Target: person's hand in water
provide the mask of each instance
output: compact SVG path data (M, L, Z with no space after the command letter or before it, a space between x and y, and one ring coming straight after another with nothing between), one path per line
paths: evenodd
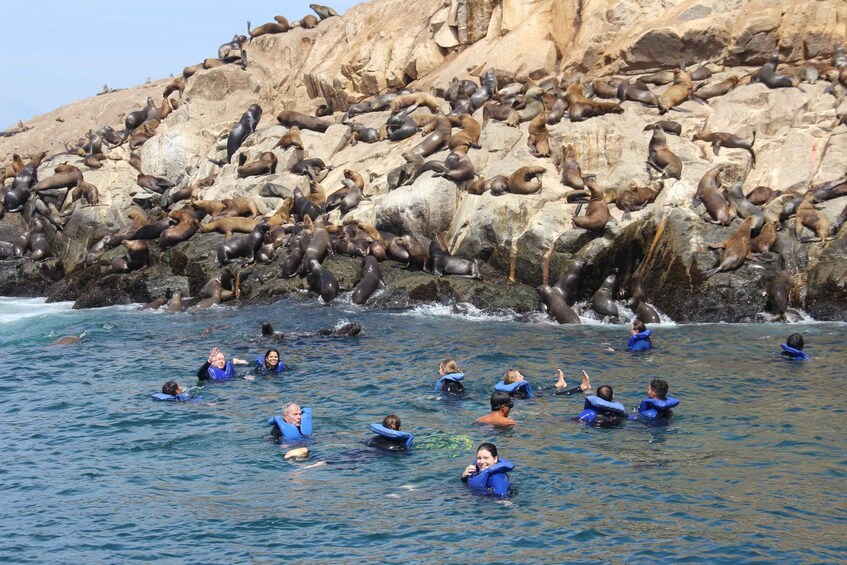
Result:
M209 356L208 361L211 364L218 353L219 351L218 347L213 347L210 352Z

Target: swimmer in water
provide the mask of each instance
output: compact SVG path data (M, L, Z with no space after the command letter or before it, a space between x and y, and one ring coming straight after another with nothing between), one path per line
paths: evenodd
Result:
M297 403L289 402L282 406L281 415L274 416L268 420L268 424L273 426L271 434L275 441L279 442L283 440L294 441L306 439L312 434L312 410L308 407L301 408Z
M491 409L491 413L485 416L479 418L473 423L484 424L488 424L496 426L512 426L516 424L515 420L508 417L514 405L511 397L508 393L500 391L495 391L491 396L490 403Z
M190 399L189 394L180 387L176 381L171 380L162 385L161 393L152 395L155 399L165 401L187 401Z
M467 466L461 476L462 481L466 483L475 491L481 494L492 495L508 498L510 483L507 472L513 470L514 465L509 461L499 457L496 445L486 442L479 446L476 453L476 463Z
M575 419L582 423L602 427L609 427L618 425L628 419L628 415L623 405L618 402L614 402L615 395L611 386L607 385L603 385L597 388L597 396L590 396L585 399L583 410Z
M401 432L401 419L397 416L392 414L386 416L383 420L381 425L371 425L371 430L378 434L366 442L367 447L374 447L390 451L401 451L409 449L414 438L413 435L407 432Z
M227 362L225 354L216 347L212 347L207 362L198 370L197 375L199 380L227 380L235 377L234 364L248 364L246 360L240 359L233 357L232 362Z
M445 392L451 394L461 394L465 391L463 385L460 381L464 378L464 374L459 368L455 360L449 357L441 362L439 368L439 379L436 383L435 390Z
M792 360L807 360L811 357L803 351L804 345L804 340L801 334L797 333L794 333L790 335L785 343L781 345L782 350L781 357Z
M667 396L669 387L667 381L660 379L652 379L647 390L647 398L642 401L638 408L639 415L652 421L670 418L672 415L672 409L679 405L678 399Z
M591 390L591 386L589 377L583 369L581 384L577 387L567 389L567 383L565 382L563 372L559 369L557 369L558 376L558 380L555 385L556 390L551 393L553 395L562 395L567 396Z
M272 348L267 350L266 354L262 357L257 357L256 362L253 372L258 375L271 375L285 371L286 369L280 358L280 352L276 349Z

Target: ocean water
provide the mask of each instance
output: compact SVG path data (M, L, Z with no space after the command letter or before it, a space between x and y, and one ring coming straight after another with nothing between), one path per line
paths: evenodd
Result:
M329 307L298 300L241 309L218 307L198 313L139 312L127 306L81 311L35 299L0 299L0 356L4 369L1 382L0 561L22 563L200 562L204 563L357 562L439 563L592 562L844 562L847 558L847 435L845 431L847 324L654 325L655 352L636 356L623 351L629 327L595 323L570 327L446 307L426 307L407 312L375 312L340 302ZM574 386L584 368L596 386L609 383L628 410L637 407L651 378L665 378L681 404L669 426L654 429L633 421L618 429L583 428L570 419L581 410L582 397L547 397L515 401L516 427L505 431L471 424L488 410L489 394L505 369L517 366L537 389L551 389L558 366ZM231 356L253 359L275 344L291 370L275 377L200 385L195 373L215 344ZM513 495L507 503L473 495L458 478L482 441L493 441L513 463ZM291 400L313 408L315 432L308 461L284 461L284 448L269 442L267 420ZM369 425L394 412L417 437L411 454L382 453L364 447ZM441 358L454 357L466 374L464 400L446 400L431 390ZM258 337L263 320L285 333L308 332L356 320L365 327L357 337L298 337L270 343ZM778 359L779 344L793 331L803 332L812 360L800 363ZM173 378L200 398L187 403L154 402L149 396ZM77 346L52 345L57 338L84 334Z

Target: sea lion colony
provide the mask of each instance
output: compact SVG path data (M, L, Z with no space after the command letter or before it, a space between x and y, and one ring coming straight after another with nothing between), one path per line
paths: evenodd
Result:
M320 104L314 116L290 110L279 113L277 122L289 129L269 151L241 151L244 141L261 129L262 107L253 103L227 134L225 157L210 160L222 169L192 184L177 186L170 180L147 175L137 149L157 134L157 129L180 104L180 99L195 73L230 63L247 69L250 41L262 35L288 32L293 27L313 28L320 23L313 15L291 25L282 15L275 22L252 28L219 47L218 57L189 67L166 87L159 103L149 97L144 108L127 113L123 133L106 126L90 132L75 146L48 158L42 151L25 159L17 153L3 169L2 214L21 214L28 228L15 242L0 242L2 257L41 262L67 243L63 227L81 206L98 206L98 188L84 181L84 169L100 168L108 150L127 145L127 159L139 172L137 184L146 194L128 214L133 223L121 230L103 235L89 249L82 264L65 266L66 271L93 265L105 274L133 272L170 258L161 252L211 230L226 234L217 255L221 265L279 261L281 277L303 276L308 287L328 303L342 290L353 290L355 303L363 303L384 283L379 263L387 259L434 274L481 278L478 261L453 256L442 233L431 233L421 242L409 233L388 233L344 217L367 198L369 171L346 171L343 185L327 191L320 183L331 166L318 155L307 155L299 135L303 129L321 133L337 122L349 127L345 143L395 143L420 132L423 138L402 155L407 162L387 175L388 189L414 184L426 172L449 179L468 195L531 195L543 192L542 177L551 152L563 184L573 189L566 198L575 207L573 229L586 231L590 237L601 237L612 218L608 207L613 204L628 215L653 203L669 179L679 179L684 164L673 150L673 136L680 136L683 127L672 119L675 106L694 98L704 104L758 79L771 88L796 88L803 73L778 72L776 53L759 71L734 73L724 68L725 79L709 80L711 73L704 63L690 73L683 67L640 77L600 77L593 80L569 72L535 81L500 85L493 70L484 71L478 81L455 78L448 89L429 92L410 90L393 91L335 110L330 102ZM814 207L816 202L847 196L847 177L810 188L807 193L770 191L766 186L739 195L741 179L722 183L724 168L720 164L703 175L691 206L705 205L704 220L726 226L746 218L726 243L710 245L727 248L723 259L702 277L739 268L744 262L771 251L776 231L787 225L799 242L826 242L842 228L845 212L833 219ZM602 179L582 173L573 145L551 151L549 129L563 120L578 121L625 112L627 101L656 109L656 123L645 128L650 134L641 140L647 172L643 183L634 180L627 188L603 187ZM527 122L530 159L511 173L486 180L475 171L472 153L481 150L480 131L491 119L515 127ZM289 171L305 178L303 186L292 189L267 183L261 195L281 198L279 207L263 215L250 197L204 200L200 196L225 167L236 167L238 178L274 174L286 151L299 152ZM573 292L566 298L560 284L567 277L571 289L579 286L581 267L552 285L539 287L540 307L560 323L579 323L572 311ZM240 277L225 269L185 304L203 307L238 297ZM322 261L331 253L362 258L361 279L355 288L342 289ZM705 123L693 138L710 144L715 156L721 147L746 151L755 166L755 131L750 141L730 132L707 132ZM831 82L830 95L844 97L847 65L837 45L830 61L815 61L815 77ZM639 297L628 296L637 316L653 323L657 318L640 283L640 267L630 282L638 278ZM614 318L608 299L616 296L614 275L608 276L599 290L606 299L589 301L599 315ZM382 128L368 128L355 122L356 115L387 110L391 112ZM128 252L108 262L99 257L121 244ZM337 15L330 7L311 5L322 20ZM788 300L773 301L775 315L784 316ZM50 167L56 173L39 182L39 169ZM339 225L331 222L327 212L340 210ZM431 155L448 148L446 158L427 160ZM778 282L786 288L784 270ZM238 153L238 164L229 162Z

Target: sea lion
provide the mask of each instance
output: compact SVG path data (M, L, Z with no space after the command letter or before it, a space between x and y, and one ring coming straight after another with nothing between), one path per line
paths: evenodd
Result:
M843 196L847 196L847 178L843 178L837 180L828 182L820 185L812 186L809 190L812 194L815 202L822 202Z
M290 128L296 126L302 130L304 129L324 133L329 127L331 123L313 116L294 111L284 110L277 115L278 122L282 125Z
M3 168L3 181L7 178L13 178L22 170L25 165L24 161L19 154L13 152L12 160L11 164Z
M386 125L386 132L390 141L400 141L410 137L418 132L418 125L415 119L410 116L402 114L393 114L388 119Z
M405 268L416 270L426 270L429 262L429 251L411 235L406 235L401 237L395 238L389 246L394 256L394 260L401 262L406 262ZM403 251L398 252L397 248ZM405 259L401 258L405 256Z
M541 98L543 94L543 90L537 87L530 87L526 92L524 96L523 109L513 113L506 119L506 124L514 127L523 122L530 121L537 117L539 113L543 112L545 108L544 104Z
M645 323L660 323L661 320L658 314L646 301L646 294L643 288L643 281L640 274L636 271L629 280L627 291L629 298L627 305L632 309L635 314L637 319Z
M182 310L182 291L175 291L169 300L168 299L166 310L169 312L178 312Z
M616 281L616 275L613 273L605 278L600 288L595 292L590 301L592 309L604 316L609 316L616 319L619 315L617 306L614 301L614 293Z
M460 151L464 153L468 152L469 148L479 149L480 145L478 144L481 131L481 126L478 121L467 113L458 115L457 119L459 124L462 129L449 137L447 145L451 151Z
M489 100L490 100L497 91L497 78L493 69L489 67L480 78L480 86L474 93L470 95L471 105L474 111L481 107Z
M396 96L391 102L390 107L392 113L395 114L403 109L410 108L406 113L410 113L420 106L426 106L434 114L441 113L441 102L434 95L427 92L415 92L407 94Z
M364 259L361 269L361 277L351 296L351 301L355 304L364 304L377 288L384 285L380 268L377 259L373 256L369 255Z
M781 191L777 191L765 186L758 186L746 194L746 197L749 202L757 206L765 205L781 194Z
M546 127L547 121L547 111L542 111L535 116L530 122L529 127L529 134L527 142L531 153L537 157L550 157L549 132Z
M699 181L697 190L692 200L692 207L696 207L702 202L712 220L707 220L724 226L729 225L730 220L728 203L721 193L717 180L718 175L722 172L723 166L718 166L709 170Z
M54 168L54 175L43 180L32 187L32 191L37 192L45 190L64 188L73 188L83 181L83 175L79 168L72 165L63 164Z
M743 265L745 259L754 259L749 249L750 235L754 220L754 217L747 217L739 226L735 233L728 239L721 243L713 243L708 246L712 248L723 248L724 252L720 264L716 267L704 273L705 278L709 278L719 272L724 272L737 269Z
M310 159L301 159L294 164L291 169L291 173L304 176L308 176L313 180L317 179L320 175L322 171L328 168L324 161L318 158L314 158Z
M659 100L657 95L648 89L643 89L639 88L634 84L627 80L619 82L616 92L616 97L621 103L628 100L635 101L652 106L658 106Z
M262 110L258 104L252 104L242 116L238 122L231 130L228 135L227 142L227 155L226 164L230 163L233 155L240 147L248 136L254 132L261 118Z
M547 313L550 318L561 324L580 324L581 322L578 315L568 305L561 289L544 285L539 285L536 290L539 297L539 305L542 312Z
M146 106L143 109L131 112L125 117L125 126L124 139L127 139L134 130L147 120L148 112L151 108L155 109L156 108L154 103L152 97L148 97Z
M613 102L603 101L593 101L585 96L581 81L578 80L570 86L566 92L566 98L568 105L568 112L570 121L582 121L590 117L602 115L608 113L623 113L623 108L618 104Z
M299 22L299 26L305 29L313 29L318 26L319 21L317 17L310 14L303 17Z
M445 146L451 135L452 129L452 125L449 119L444 116L437 116L434 121L434 130L418 144L411 148L408 152L409 155L418 155L424 158L428 157Z
M289 129L272 148L282 147L282 149L286 149L290 147L294 147L301 150L304 148L300 134L300 129L297 125L289 127Z
M759 72L759 81L763 83L771 89L777 88L797 86L799 82L796 77L781 76L777 72L778 58L779 56L778 51L774 50L767 63L764 64Z
M671 151L667 144L667 138L663 129L658 125L654 124L652 128L653 132L648 148L648 157L647 164L654 168L662 174L661 178L672 178L681 179L682 163L678 156Z
M758 255L769 252L775 243L777 238L777 232L780 228L779 222L767 222L761 229L757 237L750 240L750 253Z
M304 196L300 188L299 187L294 189L292 198L293 198L293 214L302 221L307 217L314 221L321 213L321 208Z
M659 97L658 104L660 114L664 114L669 110L690 98L693 90L693 84L690 75L682 69L676 69L674 72L674 84L666 89Z
M322 21L330 17L336 17L340 15L332 8L327 6L312 3L314 4L309 4L309 7L319 16Z
M217 249L217 258L220 265L226 265L238 258L243 258L247 259L246 263L253 263L255 260L255 254L263 244L270 227L267 223L260 223L247 235L226 241Z
M755 143L756 131L753 131L752 141L748 141L736 135L730 133L720 132L707 133L702 130L691 138L695 141L705 141L711 143L713 152L716 157L719 153L720 147L735 148L745 149L750 153L754 167L756 160L753 144Z
M353 170L349 169L344 169L343 172L344 177L354 182L359 189L364 190L365 186L365 181L361 174Z
M681 135L682 130L682 126L679 122L668 120L660 120L648 125L644 127L643 131L651 131L653 128L653 126L658 126L666 133L678 136Z
M757 232L761 229L765 222L763 214L759 207L754 205L747 200L743 193L741 181L736 181L727 193L728 200L732 206L736 211L737 215L742 218L746 218L751 216L755 219L752 227L752 231Z
M163 194L168 189L172 188L176 185L167 179L151 175L139 174L136 180L136 184L143 189L149 192L157 194Z
M519 194L524 195L538 193L542 187L542 175L546 172L546 168L536 165L528 166L520 167L509 176L508 185L508 191L514 194Z
M323 301L328 304L337 296L339 291L337 278L329 269L320 264L318 260L314 258L309 258L307 265L308 272L307 277L307 281L310 287L315 293L319 294Z
M576 301L581 280L582 272L586 262L585 258L578 258L570 264L565 274L560 277L552 286L560 290L568 306L572 306Z
M155 136L157 128L160 124L160 120L156 119L146 121L134 130L129 138L129 147L131 151L139 148L148 140Z
M139 307L139 310L157 310L163 306L167 304L173 293L169 287L164 295L158 298Z
M472 162L464 153L458 152L451 152L444 160L445 171L436 173L436 176L442 176L451 180L458 184L472 180L476 175L475 168Z
M78 344L81 340L81 336L69 335L71 336L64 336L60 338L53 342L53 345L74 345Z
M800 204L797 209L794 225L794 235L797 240L802 243L817 241L824 242L830 235L830 222L826 215L817 211L814 207L814 198L813 194L810 190L804 196ZM809 229L816 234L817 238L800 238L800 229L801 226Z
M705 62L701 62L699 66L689 74L692 80L704 80L712 76L712 71L707 67Z
M88 249L84 259L84 263L89 266L95 263L104 254L107 249L108 244L111 237L110 235L106 235L98 240L95 244Z
M124 240L123 243L127 250L127 254L116 257L111 263L113 273L125 273L141 269L148 266L149 260L149 251L147 241L131 240Z
M617 97L618 87L624 81L616 78L604 79L599 78L592 81L591 85L597 97L609 99Z
M239 217L226 217L220 219L208 222L200 227L200 232L205 233L216 232L224 234L226 240L231 239L233 232L242 233L250 233L262 222L258 219Z
M638 80L643 83L653 84L659 86L669 84L676 79L675 70L663 70L647 75L642 76Z
M24 252L29 259L33 261L38 261L49 258L52 254L52 250L46 236L44 223L38 218L32 221L32 226L25 235L26 243L24 247Z
M722 80L707 85L703 84L699 85L692 93L694 97L703 100L708 100L708 99L724 95L735 88L739 81L738 77L733 75Z
M631 212L642 209L646 205L655 201L663 188L664 184L662 180L651 181L647 186L640 186L635 183L631 183L628 189L618 194L614 202L619 209L624 212L623 220L628 220Z
M193 236L199 230L200 225L194 213L188 209L170 211L169 216L177 220L177 224L163 231L160 236L158 242L160 249L164 250Z
M224 59L235 54L236 52L240 53L243 43L247 41L247 37L243 35L235 34L230 42L220 45L218 49L218 59ZM165 95L166 98L169 94L167 91ZM180 96L182 93L182 89L180 89ZM183 90L184 88L184 81L183 83Z
M344 215L351 210L358 206L363 198L362 190L354 183L348 179L344 179L351 185L346 195L340 203L340 210L342 215Z
M260 215L259 211L253 199L246 196L227 199L223 199L221 202L225 207L223 211L220 215L228 217L233 217L237 216L254 218Z
M438 232L430 242L429 251L429 256L430 272L439 277L446 275L458 276L482 280L477 260L469 260L453 256L448 252L446 241L442 233Z
M136 240L143 240L158 239L163 231L172 226L177 224L177 220L166 215L163 218L155 222L146 224L140 227L127 239ZM125 239L122 243L126 246L127 241Z
M248 34L251 39L264 35L285 33L290 30L290 25L287 19L283 16L276 16L277 21L264 24L256 27L251 30L251 23L248 19L247 24Z
M240 165L236 170L238 178L245 178L251 176L256 176L270 174L275 174L278 161L276 156L273 152L267 151L261 153L256 161L249 163ZM240 156L244 157L244 153Z
M564 161L562 165L561 181L563 185L579 190L585 189L584 181L579 164L575 159L575 152L573 146L569 144L564 147L563 155Z
M588 184L591 196L587 206L585 216L579 216L582 205L582 202L578 205L573 217L572 223L575 227L585 229L589 231L603 231L611 218L604 192L596 187L592 179Z
M775 320L784 319L789 302L789 295L790 276L787 270L783 270L778 273L776 277L769 287L767 293L766 310L775 315Z

